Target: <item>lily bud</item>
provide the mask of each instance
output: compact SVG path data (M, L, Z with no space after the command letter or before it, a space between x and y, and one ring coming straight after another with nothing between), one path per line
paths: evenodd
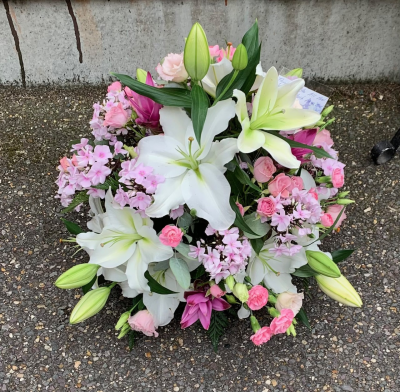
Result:
M125 324L124 324L118 336L118 339L120 339L125 336L125 335L131 331L130 325L127 323Z
M343 205L348 205L353 203L356 201L349 199L338 199L336 202L336 204Z
M99 265L86 263L74 266L65 272L56 280L55 284L58 288L65 289L72 289L81 287L89 283L96 275L97 271L100 267Z
M339 199L341 198L345 198L350 192L351 191L343 191L345 192L341 192L337 195Z
M362 301L359 295L352 286L346 278L342 275L338 278L332 278L322 275L316 275L315 278L321 290L327 295L331 298L345 305L353 307L362 307Z
M138 68L136 72L136 77L138 81L142 83L146 83L147 73L145 70Z
M232 295L227 294L226 293L225 298L228 302L228 303L233 304L238 304L238 302L237 302L235 297Z
M249 298L249 293L246 285L242 283L236 283L232 291L233 291L233 293L242 303L247 302L247 301Z
M334 278L337 278L341 276L341 272L337 266L332 260L331 258L324 253L319 251L315 251L307 250L306 255L308 261L308 265L315 271L323 275Z
M248 63L248 57L246 47L242 44L240 44L236 49L232 59L232 65L235 70L240 71L246 68Z
M225 277L225 282L228 286L231 289L229 290L233 290L233 289L235 285L235 280L233 276L231 275L229 275L226 279Z
M330 106L326 108L322 111L321 116L324 117L328 116L330 114L334 107L334 105L330 105Z
M260 331L261 327L257 319L255 318L257 317L251 316L250 319L252 328L255 334L259 329Z
M187 38L184 51L184 63L186 71L193 80L198 81L202 80L207 74L210 64L210 56L208 42L204 31L202 27L199 23L195 23L192 28Z
M81 322L93 316L99 312L105 305L109 296L112 287L102 287L90 291L82 297L78 303L73 310L70 317L70 324L76 324Z
M286 77L289 76L295 76L299 78L302 78L303 73L303 69L301 68L298 68L294 69L290 71L285 75Z
M115 327L116 330L118 330L122 328L126 323L129 317L131 312L130 311L126 311L128 312L123 313L120 317Z

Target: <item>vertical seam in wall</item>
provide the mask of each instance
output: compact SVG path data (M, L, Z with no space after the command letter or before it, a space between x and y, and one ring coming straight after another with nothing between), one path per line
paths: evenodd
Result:
M78 24L72 7L71 0L66 0L67 5L69 13L72 19L74 27L75 35L76 39L77 49L79 53L79 62L82 63L83 61L83 57L81 47L80 36Z
M14 39L16 51L17 51L19 60L22 83L23 87L26 87L26 80L24 66L23 59L20 47L18 34L14 26L14 24L9 8L8 0L3 0L4 7L6 12L6 14L11 31L12 34Z

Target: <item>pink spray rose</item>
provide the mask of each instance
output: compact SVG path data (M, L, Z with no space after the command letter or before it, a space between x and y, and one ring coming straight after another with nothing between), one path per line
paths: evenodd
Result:
M280 316L276 318L275 317L271 323L271 330L273 334L276 334L285 333L292 323L294 316L294 312L290 309L282 309L280 312Z
M118 81L116 81L112 83L112 84L108 86L107 91L112 93L116 93L121 92L122 88L121 83Z
M235 203L239 209L241 215L244 216L244 207L238 202Z
M163 228L161 233L159 237L161 242L165 245L168 246L174 247L178 246L181 241L183 234L182 230L175 226L170 226L168 225Z
M316 134L313 144L315 146L320 146L324 144L325 143L331 148L334 143L328 130L324 129Z
M267 304L268 300L268 290L262 286L261 285L257 285L252 287L249 291L249 298L247 302L248 307L252 310L258 310L262 308Z
M291 309L295 315L299 312L302 306L302 301L304 298L304 294L302 293L298 293L284 292L280 294L279 294L277 298L277 301L275 306L278 311L280 312L284 309Z
M258 214L263 217L272 217L272 216L276 211L276 209L274 201L269 197L263 197L258 200L257 211Z
M334 169L331 175L331 179L332 183L335 188L341 188L344 184L344 172L342 168L339 167Z
M110 126L114 128L120 128L124 127L129 120L130 116L129 112L123 108L122 102L118 102L117 106L114 106L107 112L105 116L105 120L103 123L104 126Z
M291 191L295 188L299 188L297 189L302 190L304 188L304 184L302 178L298 176L293 176L291 177L292 185L292 189L289 190Z
M217 284L214 284L214 285L210 287L210 292L212 296L216 298L220 298L227 293L221 289Z
M271 338L273 335L273 334L270 327L262 327L262 328L258 330L255 334L250 337L250 338L254 344L258 346L268 342Z
M153 317L148 310L141 310L134 315L128 318L128 322L132 330L141 332L147 336L153 336L158 337L158 332L157 334L156 328Z
M321 217L321 224L326 227L331 227L333 225L334 221L334 220L330 214L328 213L324 213Z
M267 182L268 181L272 178L272 175L276 172L276 168L273 163L272 159L269 157L261 157L256 160L256 161L254 165L254 177L258 182L263 183Z
M346 207L336 204L334 205L329 206L326 212L327 213L323 215L329 214L333 220L331 226L337 218L342 209ZM345 212L343 212L339 220L335 226L335 228L339 228L342 223L344 219L346 219L347 216L346 216ZM321 222L325 227L325 224Z
M268 190L271 192L272 196L276 197L280 194L282 195L281 196L285 198L289 197L292 184L291 178L287 176L283 173L281 173L273 179L268 185Z
M162 64L159 63L156 69L159 75L163 80L176 82L179 83L185 81L188 77L187 71L184 66L183 53L179 54L169 53L164 59Z

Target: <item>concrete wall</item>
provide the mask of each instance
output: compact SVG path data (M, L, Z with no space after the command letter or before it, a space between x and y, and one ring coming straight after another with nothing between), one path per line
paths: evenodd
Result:
M194 22L199 21L205 29L210 44L223 44L225 39L237 45L246 30L258 18L263 45L262 60L264 66L304 67L306 76L324 80L342 81L357 80L400 80L400 0L270 0L192 0L174 1L170 0L94 1L81 0L51 1L26 1L4 0L0 10L0 83L36 84L49 83L100 83L109 79L109 71L131 74L139 67L152 71L166 53L183 51L184 39Z

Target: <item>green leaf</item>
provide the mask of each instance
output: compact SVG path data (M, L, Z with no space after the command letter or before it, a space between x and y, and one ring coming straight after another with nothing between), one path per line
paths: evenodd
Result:
M128 337L129 347L129 351L132 351L133 348L135 343L135 331L133 330L132 329L129 333Z
M252 238L254 239L250 239L250 242L252 247L254 251L257 255L259 254L264 245L264 241L260 238Z
M297 315L296 314L296 319L303 323L307 328L311 329L311 326L308 319L306 312L305 313L304 308L301 308Z
M121 83L128 87L132 90L139 94L147 97L151 99L160 104L168 106L174 106L187 108L191 108L192 104L192 100L191 96L190 91L183 88L158 88L147 85L140 82L126 75L114 73L110 73L114 76L121 81Z
M252 182L246 172L240 168L238 164L237 165L237 166L234 172L234 173L240 182L244 185L246 185L250 187L260 193L263 191L256 185Z
M348 258L355 250L356 249L338 249L340 250L336 250L331 253L332 255L332 259L335 263L339 263Z
M318 273L312 269L309 265L305 265L301 267L295 270L296 271L290 274L302 278L314 276L318 275Z
M182 216L178 218L177 222L177 226L180 228L187 228L192 224L193 220L193 218L189 213L185 212L184 213Z
M284 137L277 132L273 131L267 131L265 132L270 133L279 138L285 141L293 148L305 148L313 151L315 156L318 158L329 158L333 159L326 151L321 148L311 146L291 140L285 137Z
M169 260L170 259L154 263L153 267L154 271L164 271L168 269L169 267Z
M89 292L94 284L95 284L97 277L97 275L95 275L92 280L81 288L83 292L83 294L85 294Z
M236 218L234 222L235 227L236 226L244 232L249 233L257 237L257 233L256 233L249 227L240 213L238 206L237 206L233 197L230 198L230 203L231 207L236 214Z
M200 265L194 270L190 273L191 275L191 279L194 280L198 279L204 275L205 273L205 269L203 265L203 264Z
M89 198L89 195L85 192L87 191L82 191L78 193L68 206L61 211L61 213L66 213L71 211L80 204L88 202Z
M195 137L200 146L201 135L204 125L206 118L209 105L209 101L206 93L203 88L196 84L192 87L191 94L192 99L191 112L191 117L193 125Z
M228 320L226 316L223 311L212 311L211 317L210 326L207 332L210 338L213 345L214 351L217 352L218 346L219 341L221 337L226 331L228 324Z
M83 232L83 231L80 227L80 226L73 222L67 220L63 218L61 218L62 221L65 225L68 231L72 234L76 235Z
M189 270L187 263L183 260L178 258L171 258L170 260L170 264L169 264L172 271L180 286L186 290L189 288L190 284L191 278Z
M254 239L263 237L267 234L270 229L270 226L266 223L262 223L260 219L256 219L253 213L244 217L244 219L246 223L257 235L256 236L252 234L244 232L245 236L249 238L250 239Z
M254 24L252 26L245 34L242 39L242 43L246 48L248 56L249 57L253 56L257 51L259 46L259 36L258 21L256 20Z
M109 177L103 184L99 184L91 187L93 188L105 190L108 190L111 186L111 189L115 191L116 190L119 188L120 184L117 180L111 177Z
M146 271L144 275L147 280L148 280L148 284L151 292L161 294L176 294L176 292L172 291L167 288L163 286L159 283L150 275L149 271Z
M231 190L232 195L237 196L241 194L243 188L240 182L234 173L235 172L229 171L228 170L225 174L225 176L230 184Z

